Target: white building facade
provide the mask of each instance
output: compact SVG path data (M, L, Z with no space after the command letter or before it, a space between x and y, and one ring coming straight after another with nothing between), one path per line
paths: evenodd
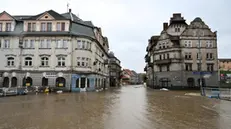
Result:
M109 47L107 38L102 36L101 28L96 27L89 21L84 21L80 19L69 10L69 12L62 14L60 14L52 10L50 10L34 16L12 16L5 11L0 14L0 58L2 62L0 65L1 76L0 83L2 87L33 86L49 86L54 88L72 91L93 90L100 88L106 88L109 84L108 71L108 67L107 63L108 59L108 53Z

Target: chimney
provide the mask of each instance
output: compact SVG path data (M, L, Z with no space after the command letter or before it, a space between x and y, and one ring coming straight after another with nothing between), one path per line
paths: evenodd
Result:
M181 13L174 13L173 16L173 18L180 17L181 17Z
M69 9L70 14L71 13L71 9Z
M100 27L99 30L99 32L102 36L102 31Z
M163 30L167 30L168 26L168 23L163 23Z

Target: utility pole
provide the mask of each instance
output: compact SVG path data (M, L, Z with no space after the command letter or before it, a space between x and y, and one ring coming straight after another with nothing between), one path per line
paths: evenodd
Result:
M198 38L199 50L199 65L200 79L200 84L199 82L200 85L201 95L204 96L204 88L202 86L202 78L203 80L202 71L202 60L201 47L200 37L200 33L199 32L200 32L198 28L198 34L197 33Z

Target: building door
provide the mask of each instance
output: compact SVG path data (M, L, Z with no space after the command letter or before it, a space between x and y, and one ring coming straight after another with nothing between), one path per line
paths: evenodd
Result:
M188 78L187 81L188 87L194 87L195 85L195 83L194 78Z
M91 79L87 78L87 87L90 88L90 80Z
M11 83L11 87L17 87L17 79L18 78L14 77L10 80L12 80Z
M78 79L80 78L76 79L76 88L79 88L79 83L80 79Z
M80 84L81 88L85 88L86 83L84 82L86 82L86 78L84 77L82 78L81 79L81 83Z
M43 77L42 80L42 86L48 86L48 78Z
M8 77L4 77L3 82L3 87L9 87L9 78Z

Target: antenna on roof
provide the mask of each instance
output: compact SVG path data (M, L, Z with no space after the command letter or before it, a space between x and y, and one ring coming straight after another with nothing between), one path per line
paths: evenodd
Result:
M69 10L69 2L67 2L67 13Z

